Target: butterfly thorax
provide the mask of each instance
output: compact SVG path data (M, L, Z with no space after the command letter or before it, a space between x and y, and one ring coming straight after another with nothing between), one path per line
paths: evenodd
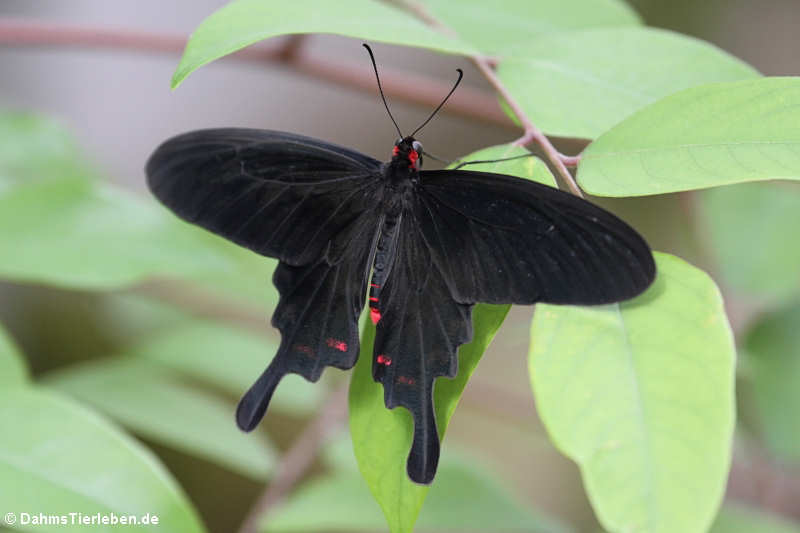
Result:
M412 137L407 137L398 141L395 145L392 152L393 156L391 160L385 167L385 177L391 188L396 189L405 189L418 182L419 178L419 169L422 163L421 156L421 144Z

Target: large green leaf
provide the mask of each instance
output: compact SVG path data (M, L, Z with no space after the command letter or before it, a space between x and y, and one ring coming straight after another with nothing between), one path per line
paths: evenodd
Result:
M129 531L179 531L184 533L203 532L204 528L189 501L164 467L145 449L95 414L60 395L30 386L0 390L0 487L3 510L21 513L69 516L69 513L82 513L85 517L98 513L141 517L148 514L158 516L158 525L130 526ZM86 525L58 526L59 531L86 531ZM37 526L22 526L28 530L42 530Z
M452 0L424 0L424 5L435 18L455 31L461 38L486 54L501 54L543 34L566 30L607 26L622 26L639 24L639 17L625 2L615 0L499 0L492 2L481 0L462 0L455 4Z
M0 390L7 390L19 385L22 385L28 382L29 378L28 370L24 361L10 337L2 327L0 327Z
M233 327L206 321L187 320L182 324L160 333L148 335L143 341L125 351L130 355L159 363L187 376L211 384L236 396L241 396L252 384L263 371L277 351L278 341ZM319 405L323 388L318 384L312 384L297 375L288 375L281 382L270 403L270 409L286 411L295 414L304 414L314 411Z
M715 257L717 266L727 285L748 295L757 295L768 299L781 300L795 296L800 290L800 247L794 244L797 240L796 231L800 226L800 184L785 182L781 183L752 183L711 189L702 192L702 215L711 237L711 251Z
M775 453L786 459L800 463L800 383L800 302L791 306L765 316L748 332L745 342L750 381L761 426L768 447Z
M786 519L757 510L738 505L727 504L722 509L708 533L800 533L800 524L791 522Z
M406 533L412 530L429 488L409 481L406 471L406 459L411 446L413 426L410 414L404 409L388 410L384 404L383 387L372 379L372 354L375 330L371 324L366 327L362 340L361 353L353 374L350 387L350 427L356 457L362 474L373 495L380 505L393 533ZM474 335L472 342L459 348L458 375L453 380L437 379L434 390L435 411L439 437L443 438L446 428L466 384L486 348L505 317L510 306L479 304L473 310Z
M26 180L59 177L84 177L92 172L76 155L77 151L74 142L59 123L42 119L26 113L4 112L0 111L0 192L12 182Z
M11 279L26 281L47 281L56 285L91 288L108 288L133 283L152 273L197 275L211 270L222 272L232 268L225 258L200 243L202 235L169 220L169 215L154 204L116 189L102 188L82 179L55 179L17 185L0 196L0 274ZM189 238L183 250L170 250L169 245L179 244L178 232L184 232Z
M624 196L658 194L749 181L773 179L800 179L800 78L765 78L763 79L706 85L689 89L667 97L639 111L600 137L585 150L578 171L577 180L588 193L600 196Z
M471 164L464 166L461 170L488 172L512 175L535 181L553 187L557 187L555 179L545 163L540 159L532 155L529 151L522 147L505 144L490 147L476 151L459 159L460 162L494 161L490 163ZM513 158L519 156L526 156L521 158L504 161L495 161L501 159ZM454 164L447 168L454 168Z
M707 275L672 255L656 254L658 274L653 286L637 298L624 303L598 307L537 306L532 326L530 364L531 380L540 416L556 446L579 465L586 489L601 524L610 531L701 533L709 527L724 493L731 455L731 444L735 420L734 387L735 349L719 291Z
M759 76L755 70L710 44L679 34L657 29L632 27L628 28L607 28L548 34L518 47L499 64L498 75L532 121L547 134L594 139L635 111L674 92L704 83L735 81Z
M251 435L241 432L234 423L234 406L198 389L180 383L163 368L141 359L126 357L113 357L71 367L54 373L45 378L45 383L89 404L110 416L138 434L171 447L203 458L246 476L258 479L266 478L275 464L275 451L262 433Z
M0 278L88 289L107 289L128 285L154 276L188 279L201 283L211 291L231 295L263 308L278 300L268 280L274 261L263 258L179 220L155 201L96 180L74 147L70 136L58 124L46 119L22 114L0 113L0 212Z
M436 32L405 11L374 0L342 0L335 2L321 2L317 0L295 0L287 2L266 2L262 0L234 0L207 17L196 29L189 40L180 63L173 76L172 87L176 87L192 72L205 64L262 40L280 35L310 33L324 33L344 35L364 40L430 48L442 52L466 54L475 53L475 49L463 42ZM352 55L361 54L358 47L354 45Z
M444 457L424 508L414 530L420 533L427 531L481 531L494 532L509 531L551 533L562 533L570 530L555 520L522 507L494 477L476 467L474 463ZM293 494L285 505L270 514L262 527L262 531L272 533L323 531L371 532L384 530L385 520L378 505L372 503L368 487L356 471L346 471L309 483Z

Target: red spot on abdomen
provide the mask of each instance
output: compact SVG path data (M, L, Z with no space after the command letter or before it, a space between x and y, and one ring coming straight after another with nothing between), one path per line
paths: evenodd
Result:
M381 318L381 314L379 310L371 307L370 310L370 318L373 324L377 324L380 320Z
M333 348L342 352L346 352L348 348L347 343L338 339L328 338L326 341L327 346Z
M416 381L412 378L404 376L400 375L402 376L398 376L397 381L399 383L409 385L413 385Z
M381 354L377 356L376 361L377 363L382 365L389 366L393 363L392 362L391 358L383 354Z

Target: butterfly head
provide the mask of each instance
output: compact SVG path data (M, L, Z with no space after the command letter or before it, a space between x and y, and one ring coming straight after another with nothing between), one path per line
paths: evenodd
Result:
M418 170L422 167L422 160L423 148L420 142L416 140L413 137L409 136L397 140L392 152L393 156L392 161L393 165L402 164L407 164L409 169Z

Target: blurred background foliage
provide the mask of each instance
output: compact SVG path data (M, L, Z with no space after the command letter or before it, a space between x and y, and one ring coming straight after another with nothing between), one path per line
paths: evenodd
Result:
M142 167L151 150L168 135L195 128L232 125L286 130L333 140L384 160L395 135L375 94L345 89L269 64L221 62L200 70L174 94L167 87L178 58L168 54L48 47L0 47L0 229L0 320L26 360L33 380L77 400L62 412L48 411L49 397L29 392L24 372L9 364L0 371L0 383L19 384L19 397L38 423L91 424L88 405L107 415L151 449L174 476L210 531L234 531L286 450L346 375L332 370L315 387L292 375L278 390L270 415L254 437L238 433L231 416L237 398L260 372L279 340L266 324L277 298L269 280L273 264L198 230L188 230L145 194ZM723 292L739 349L737 388L739 423L726 503L713 528L714 533L800 531L800 479L800 251L795 234L800 224L800 186L777 181L642 198L597 200L639 228L656 250L667 250L710 272ZM532 308L514 308L471 381L452 420L440 474L418 524L418 530L599 531L576 467L552 446L533 408L525 358ZM800 27L800 8L794 0L630 1L648 25L680 31L714 43L770 76L800 73L796 28ZM355 468L346 436L339 436L314 465L298 492L270 515L269 531L381 531L386 525ZM87 0L56 4L3 0L0 16L25 16L47 21L188 35L221 1L111 3ZM425 128L426 148L449 159L517 137L517 129L446 113ZM380 64L449 81L455 67L465 68L465 86L488 89L479 72L459 57L376 44ZM355 40L315 35L304 44L312 54L369 66ZM395 101L392 109L402 124L419 123L430 109ZM198 518L183 508L181 489L175 489L173 511L187 531L199 530ZM62 444L99 453L107 433L87 431L87 442ZM47 210L21 209L24 197L53 198ZM565 138L557 142L565 153L576 153L586 142ZM124 447L134 461L150 461L128 442ZM0 493L0 512L13 500Z

